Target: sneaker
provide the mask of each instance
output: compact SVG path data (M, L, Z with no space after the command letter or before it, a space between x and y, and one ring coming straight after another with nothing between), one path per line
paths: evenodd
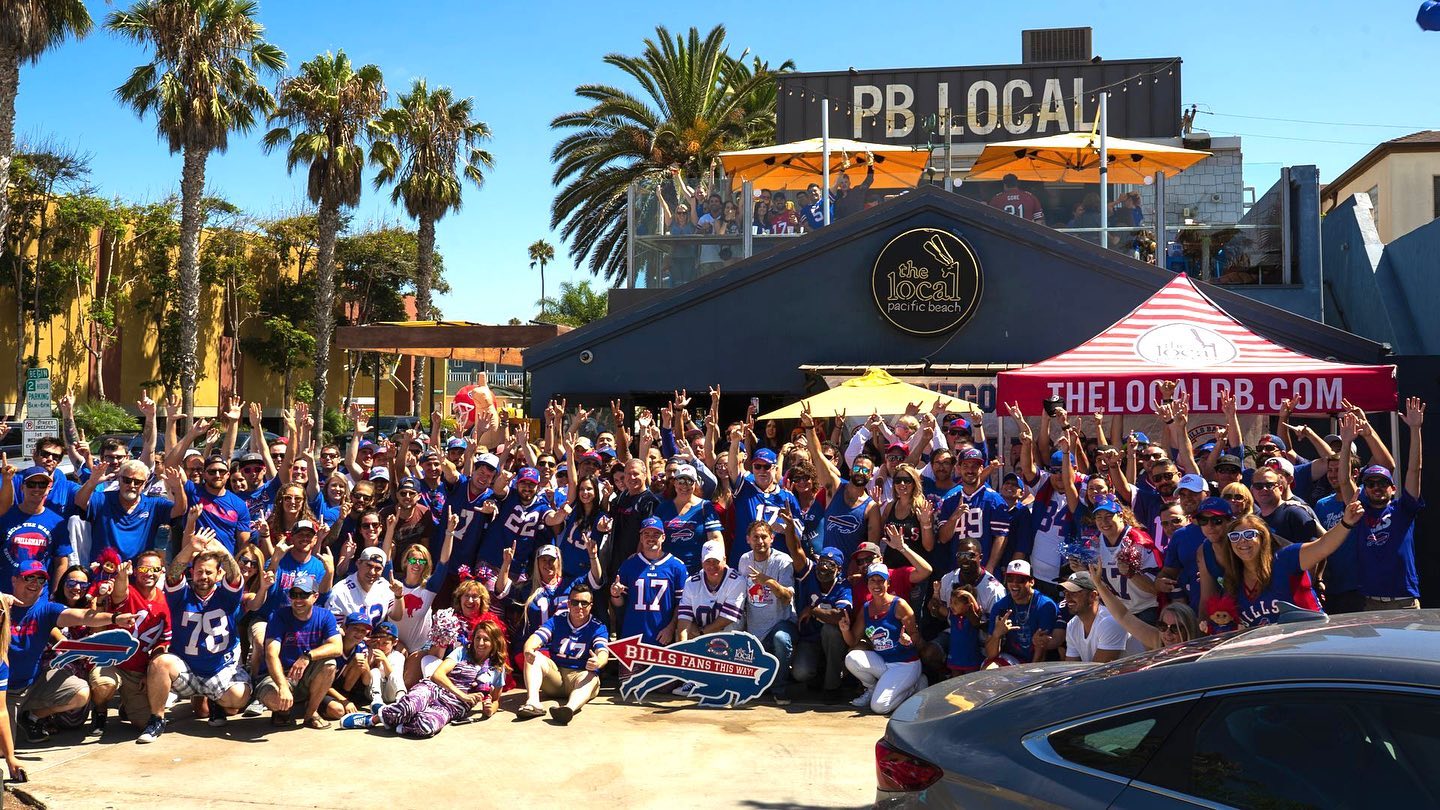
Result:
M530 703L526 703L519 708L516 713L521 719L527 719L544 716L545 712L543 707Z
M574 711L566 705L557 705L551 709L550 713L553 719L561 725L568 725L574 715Z
M773 692L771 696L776 705L782 707L790 705L792 703L792 699L786 694L782 692Z
M858 709L866 709L870 706L872 698L873 690L867 688L856 698L851 701L851 705Z
M374 715L366 712L353 712L345 715L340 719L341 728L348 729L356 729L369 728L373 722Z
M99 735L104 733L108 723L108 708L101 706L92 706L90 730L91 735Z
M693 683L688 681L675 688L673 694L682 697L691 697L696 687Z
M227 714L224 708L213 699L207 699L209 714L207 720L209 727L216 728L224 727L227 722Z
M164 730L164 721L162 717L152 715L143 732L137 739L137 743L144 744L152 743L157 740Z
M50 732L45 722L27 711L19 716L18 724L24 732L28 741L34 743L45 741L50 737Z
M243 716L249 718L258 717L262 716L265 711L264 706L257 700L250 703L242 712Z

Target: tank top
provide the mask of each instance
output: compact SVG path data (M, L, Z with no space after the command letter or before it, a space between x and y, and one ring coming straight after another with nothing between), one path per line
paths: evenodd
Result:
M895 505L891 504L888 510L888 515L884 521L883 527L895 526L899 528L902 537L911 549L918 553L923 553L920 521L917 514L913 510L906 518L896 518L895 513ZM899 568L911 565L901 552L887 545L883 545L883 556L884 564L889 568ZM886 536L882 529L882 537Z
M871 649L887 663L905 663L918 660L918 654L913 646L904 645L900 642L903 626L896 614L900 598L893 598L884 615L879 618L874 618L868 606L865 610L865 634L871 643Z
M830 501L826 508L823 523L822 538L822 547L832 546L840 549L847 559L855 552L859 545L866 537L866 510L872 499L867 492L853 507L847 505L843 489L847 481Z

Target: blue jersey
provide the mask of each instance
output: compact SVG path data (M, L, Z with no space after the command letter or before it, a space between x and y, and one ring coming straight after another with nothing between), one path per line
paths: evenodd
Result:
M185 488L189 508L200 504L202 510L197 520L197 526L213 530L217 538L226 548L229 553L234 554L238 533L250 531L250 518L247 504L244 498L228 490L222 490L221 494L215 495L202 486L187 481Z
M595 524L603 513L597 511L592 518L587 518L577 511L571 513L556 538L556 545L560 548L561 560L562 578L569 580L586 575L590 570L590 560L586 545L588 534L598 550L605 545L605 534L599 531Z
M340 634L334 615L329 611L315 606L306 620L297 619L292 609L277 610L266 625L265 644L273 640L280 640L280 661L283 668L288 669L297 661L302 653L320 646L329 639Z
M1177 583L1184 589L1188 603L1199 613L1202 607L1201 603L1199 570L1197 562L1197 554L1202 544L1209 544L1208 540L1199 526L1192 524L1181 528L1171 537L1164 554L1164 567L1178 569Z
M42 507L39 514L31 515L23 512L18 505L12 507L0 520L0 540L3 544L3 553L0 557L0 589L8 593L11 589L12 578L22 562L33 559L38 560L50 571L54 559L71 554L72 550L64 518L52 510Z
M270 480L257 489L243 495L250 514L251 522L267 520L273 511L280 487L279 477Z
M297 573L306 572L312 576L318 587L326 575L324 564L318 556L313 555L304 562L297 561L290 552L281 556L276 566L276 578L270 589L262 611L266 615L287 609L290 604L289 591Z
M644 642L656 645L661 630L670 624L675 615L688 574L684 564L668 553L658 560L652 561L637 552L620 565L616 578L627 590L622 625L622 636L640 635Z
M567 580L562 578L553 585L539 587L534 579L513 587L510 598L513 604L523 612L523 627L519 637L527 637L552 617L568 612L568 594L578 580Z
M34 604L28 607L16 603L10 607L11 637L8 659L11 669L10 690L17 691L28 687L39 674L42 655L49 646L51 631L56 627L60 616L66 608L61 604L49 600L43 593Z
M1358 531L1351 531L1338 549L1327 558L1324 567L1323 578L1328 596L1336 595L1361 590L1360 571L1360 540ZM1327 532L1340 522L1343 516L1344 504L1336 493L1319 499L1315 506L1316 517Z
M1018 607L1009 594L997 601L990 613L987 631L993 635L997 618L1009 612L1011 624L1016 628L1006 635L1001 646L1001 653L1010 654L1023 664L1030 664L1034 658L1033 637L1037 631L1053 632L1058 622L1058 607L1053 600L1041 593L1034 592L1029 603Z
M902 600L898 597L892 597L886 611L878 618L873 616L869 604L864 610L864 636L869 640L871 649L887 663L904 663L918 660L918 653L914 645L902 644L903 623L897 615L898 606Z
M151 548L160 526L168 524L174 503L166 498L142 495L133 509L127 513L122 507L118 489L104 492L93 492L88 505L87 516L92 529L91 560L106 548L115 548L123 561L132 560L141 552Z
M996 538L1008 536L1010 528L1008 520L1009 508L1002 496L987 485L981 485L975 492L968 495L961 488L943 502L939 517L942 522L947 521L959 510L964 510L950 544L951 549L944 570L936 570L935 574L943 574L956 567L954 555L960 539L975 539L979 543L984 563L988 565Z
M848 560L862 542L868 541L868 525L866 514L873 500L867 492L852 506L846 503L845 491L848 481L842 481L841 485L825 509L821 537L821 547L834 547L840 549Z
M173 629L171 651L185 662L191 671L201 678L209 678L236 662L240 638L239 623L244 595L243 585L232 587L222 578L207 597L202 599L188 582L165 586L166 599L170 610Z
M984 661L983 649L980 640L980 629L978 623L970 616L960 617L952 612L949 617L950 632L946 663L951 669L978 669Z
M578 628L572 625L568 613L550 617L536 632L544 649L548 651L551 659L558 666L570 669L583 669L590 655L595 651L608 648L608 628L594 617Z
M496 499L494 492L488 487L473 498L470 493L468 476L461 476L460 480L453 486L447 500L448 508L459 515L452 552L451 562L456 566L462 565L471 566L475 565L477 553L491 523L491 518L480 511L485 502ZM448 515L443 520L448 521Z
M81 489L81 485L76 483L57 470L53 475L52 485L44 504L46 508L55 512L63 517L67 517L75 512L74 499L77 492ZM23 498L23 484L20 474L16 474L12 482L15 494L14 504L22 503Z
M813 498L809 507L796 514L803 526L802 539L806 544L806 556L813 558L817 556L822 549L825 505L821 498Z
M847 610L853 608L852 595L849 585L845 583L842 576L838 574L830 587L826 589L818 582L817 567L812 564L805 575L797 584L797 612L802 611L806 608L819 606ZM806 620L799 625L801 638L819 638L822 629L820 621Z
M710 532L722 533L723 527L710 501L700 500L682 512L678 511L672 500L662 500L653 514L665 523L665 548L685 565L688 570L697 571L701 566L701 549Z
M511 576L517 576L526 571L536 543L536 536L542 528L545 515L553 511L549 502L539 495L528 504L522 502L518 490L512 490L500 504L496 516L487 529L478 550L477 561L498 569L503 561L503 552L514 544L516 551L511 566Z
M1366 503L1364 516L1353 532L1359 534L1359 547L1361 586L1366 597L1419 597L1417 572L1414 551L1414 521L1424 504L1402 488L1398 497L1377 510Z
M450 488L442 477L434 487L430 487L424 480L420 479L418 489L421 503L429 507L433 519L438 522L444 514L450 497Z
M1301 568L1300 555L1303 544L1294 543L1275 551L1271 569L1271 580L1266 588L1255 594L1250 594L1244 586L1238 588L1235 595L1239 611L1238 621L1244 628L1271 624L1275 615L1279 612L1278 601L1284 601L1309 610L1320 610L1319 602L1312 588L1308 572Z
M731 507L734 515L735 539L730 548L728 564L733 568L737 565L741 554L748 549L745 539L748 526L755 521L763 521L773 527L778 524L780 511L787 506L793 515L798 515L801 510L792 492L776 485L770 492L762 492L754 482L753 476L747 473L736 480L734 499ZM777 530L775 537L775 547L788 552L785 533Z

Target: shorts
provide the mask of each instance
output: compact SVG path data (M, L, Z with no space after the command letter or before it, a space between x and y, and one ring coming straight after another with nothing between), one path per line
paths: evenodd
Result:
M250 684L250 677L236 662L232 662L211 676L206 677L194 672L184 660L177 658L181 671L172 679L171 692L181 699L200 697L218 700L236 684Z
M64 668L46 670L23 690L12 690L7 693L7 705L12 709L23 711L31 711L67 703L71 701L79 694L89 689L86 681Z
M92 669L89 678L91 689L101 685L107 685L115 689L119 698L122 716L131 723L144 723L151 715L144 674L112 666Z
M299 680L290 683L294 704L298 707L308 704L311 697L310 691L315 678L323 671L328 669L333 672L336 668L336 663L333 659L320 662L311 662ZM268 693L278 693L278 687L275 680L267 673L255 687L255 695L257 700L262 699L262 695Z
M583 669L574 669L555 665L544 667L542 675L541 696L565 700L577 689L582 679L591 674L589 670Z

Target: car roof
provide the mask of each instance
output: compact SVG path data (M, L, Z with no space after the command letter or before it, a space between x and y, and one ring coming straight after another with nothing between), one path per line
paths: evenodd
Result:
M1374 612L1331 616L1320 619L1265 626L1230 638L1201 657L1203 661L1219 661L1234 657L1302 655L1353 656L1364 658L1413 659L1440 660L1440 609Z

